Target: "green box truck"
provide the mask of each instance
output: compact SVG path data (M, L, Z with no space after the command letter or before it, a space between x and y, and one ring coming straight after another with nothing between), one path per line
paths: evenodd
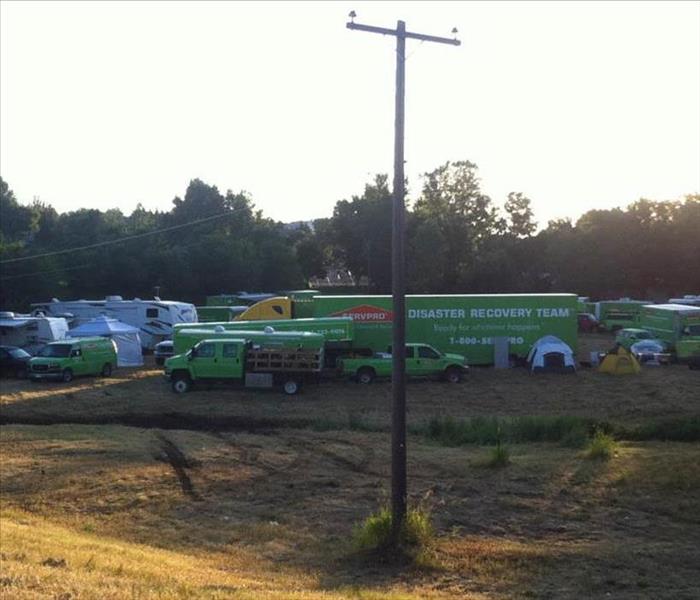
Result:
M409 295L406 299L407 342L430 344L441 352L464 355L470 365L490 364L494 363L494 337L506 337L509 341L509 352L516 357L525 358L533 343L543 335L553 335L563 340L575 351L577 346L577 296L573 294L485 294L481 295ZM393 313L391 296L315 296L314 311L316 317L345 316L354 320L354 347L369 348L375 352L386 352L392 342Z
M280 346L254 342L245 335L209 338L204 338L185 353L174 356L165 361L165 377L171 382L172 390L177 393L183 393L199 382L223 382L241 384L247 387L266 388L280 385L285 394L293 395L299 392L303 383L317 378L323 367L322 335L307 334L317 340L314 347L291 344ZM245 334L245 332L228 332L238 334Z
M680 362L687 362L693 366L700 363L700 307L675 304L645 305L641 312L641 327L652 333L654 337L666 342Z

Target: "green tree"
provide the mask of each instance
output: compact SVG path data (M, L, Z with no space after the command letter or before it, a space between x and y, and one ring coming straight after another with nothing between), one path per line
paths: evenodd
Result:
M414 207L413 242L409 244L410 249L411 281L421 282L421 287L429 282L433 289L445 292L455 292L464 288L470 277L469 272L475 268L480 245L490 236L503 230L504 224L490 198L481 191L476 165L468 161L449 162L424 175L425 181L422 192ZM430 236L436 236L431 246Z
M537 228L537 224L534 220L534 214L531 208L531 200L519 192L510 192L504 206L505 211L508 216L508 231L513 235L520 237L527 237L533 234Z

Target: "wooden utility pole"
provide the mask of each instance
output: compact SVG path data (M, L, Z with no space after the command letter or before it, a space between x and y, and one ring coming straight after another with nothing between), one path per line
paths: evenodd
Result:
M394 543L398 542L405 518L407 505L406 440L405 335L405 268L404 253L405 219L404 131L405 77L405 44L407 38L458 46L460 40L407 32L404 21L399 20L395 29L391 29L354 23L355 11L349 14L351 21L345 25L350 29L396 37L395 131L392 227L392 287L393 307L392 380L392 436L391 440L392 470L392 532Z

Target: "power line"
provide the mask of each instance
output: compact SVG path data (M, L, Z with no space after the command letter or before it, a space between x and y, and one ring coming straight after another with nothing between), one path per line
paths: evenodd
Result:
M85 265L60 269L54 269L28 273L13 275L0 277L1 281L11 280L33 276L40 275L50 274L55 273L61 273L65 271L71 271L89 268L95 266L91 264L83 264Z
M2 260L0 264L5 264L58 255L121 243L127 241L141 238L187 227L195 225L234 214L237 211L234 210L214 215L190 222L139 234L132 235L117 239L84 246L75 247L67 249L28 256Z

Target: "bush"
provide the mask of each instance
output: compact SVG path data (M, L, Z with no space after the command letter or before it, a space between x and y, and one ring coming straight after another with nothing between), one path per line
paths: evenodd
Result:
M617 448L617 444L612 436L602 431L597 430L590 442L586 454L589 459L608 460L613 456L615 451Z
M366 553L381 554L383 558L388 559L398 556L415 558L429 545L433 538L434 534L429 511L421 506L408 509L402 530L400 534L397 547L393 546L392 529L392 516L391 509L386 506L375 513L366 518L362 524L355 527L353 534L353 544L356 550Z
M507 447L502 445L499 440L496 447L491 450L491 454L487 466L494 468L501 468L507 466L510 462L510 452Z

